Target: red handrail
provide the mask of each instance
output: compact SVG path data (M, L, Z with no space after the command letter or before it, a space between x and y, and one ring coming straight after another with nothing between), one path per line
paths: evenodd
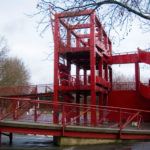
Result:
M67 125L84 125L93 126L93 125L90 120L91 119L90 117L91 109L96 112L97 120L96 124L94 125L99 127L101 125L105 122L111 122L111 124L107 127L115 127L117 124L120 130L120 131L125 128L134 121L138 122L137 123L137 127L140 127L143 116L145 113L149 114L150 112L149 110L142 110L138 109L124 108L108 106L102 106L90 105L92 106L81 104L60 102L55 104L52 102L44 100L34 100L22 98L23 99L16 98L12 98L0 97L0 108L1 110L0 115L0 119L1 121L7 119L12 120L23 121L28 122L28 121L32 122L43 123L53 123L53 115L57 115L58 119L58 120L57 124L62 125L64 129ZM4 110L6 110L9 105L11 107L11 111L6 114ZM117 116L115 121L112 125L112 119L114 117L113 115ZM87 120L84 120L84 115L87 115ZM57 105L57 109L53 108ZM27 112L31 114L29 116ZM53 112L56 111L58 112Z

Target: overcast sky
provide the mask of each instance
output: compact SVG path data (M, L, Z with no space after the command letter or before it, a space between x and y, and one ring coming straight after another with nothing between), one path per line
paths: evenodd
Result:
M12 56L16 56L22 59L26 66L28 67L31 74L31 83L33 84L46 83L51 83L53 80L53 62L51 58L47 60L47 55L52 52L53 48L52 47L52 41L53 43L52 35L50 30L47 30L45 34L43 36L45 37L40 37L40 32L37 32L37 22L41 19L37 17L31 18L26 15L27 14L32 14L36 12L36 4L37 0L12 0L14 1L6 0L0 0L1 3L0 8L0 35L5 37L8 40L8 44L11 50L9 55ZM113 50L118 52L135 51L137 47L144 48L150 47L150 37L149 33L144 33L140 30L138 28L136 24L135 24L132 31L126 39L119 44L116 42L113 46Z

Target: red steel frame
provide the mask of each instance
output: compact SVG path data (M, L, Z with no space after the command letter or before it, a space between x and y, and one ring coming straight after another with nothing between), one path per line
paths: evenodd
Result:
M21 128L1 125L0 132L11 132L54 135L55 136L66 136L90 138L131 139L150 139L150 136L146 134L129 134L121 131L133 123L131 122L137 122L137 127L140 128L142 121L150 121L149 115L150 103L148 100L150 99L150 89L149 84L140 83L140 68L139 63L145 63L150 64L150 53L142 50L138 49L138 53L124 54L118 54L112 55L112 45L110 40L93 10L86 10L79 12L68 12L55 14L54 31L54 87L53 102L37 100L40 96L50 96L48 86L44 86L45 92L43 93L38 92L38 86L17 87L18 94L15 93L8 95L12 98L6 98L9 96L7 95L2 95L6 97L0 97L0 119L1 123L9 118L12 121L23 121L27 124L30 119L30 122L48 124L60 125L60 129L52 130L33 128ZM112 78L112 70L111 65L116 64L125 64L129 63L135 63L135 83L113 83ZM119 129L117 133L104 133L68 131L66 130L69 125L79 126L99 127L108 122L110 123L108 127L113 128L115 127ZM88 19L84 21L80 20L77 22L70 22L70 19L84 16ZM31 109L34 111L32 116L22 116ZM0 94L7 90L12 92L12 88L0 88ZM126 107L125 103L129 103L133 100L134 102L134 107L129 105ZM50 117L46 120L42 120L44 114ZM72 75L73 64L76 70L74 75ZM121 94L125 95L126 101L119 101L125 98Z
M81 12L67 13L55 14L54 38L54 101L56 112L57 114L57 104L59 101L59 97L58 99L60 93L64 93L70 91L72 95L76 95L76 103L82 103L80 98L83 94L84 100L84 104L87 104L87 96L90 96L90 105L98 105L96 102L96 97L99 97L99 103L106 105L108 97L108 93L110 90L112 80L111 65L108 65L108 58L111 54L111 42L105 32L101 24L95 14L92 10L86 10ZM66 18L74 18L78 16L88 16L89 20L88 23L78 23L74 25L69 23ZM70 84L69 78L65 83L61 82L63 78L62 76L66 76L71 77L71 66L73 63L76 67L75 83ZM63 26L67 32L66 39L66 44L64 43L60 32L61 26ZM65 59L67 65L61 64L65 69L65 66L68 70L67 75L62 70L60 66L60 61L59 63L60 58ZM91 124L96 125L96 114L95 110L91 109ZM89 33L84 34L77 32L83 29L89 29ZM71 38L72 34L75 38L76 45L74 46L71 45L72 40ZM80 77L80 70L83 70L83 84L81 84ZM58 120L55 114L54 116L54 123L57 123ZM64 95L63 102L69 102L65 97ZM73 60L70 60L69 56L75 55L74 56ZM96 69L99 73L97 76L95 73ZM88 70L90 73L87 77L87 72ZM75 57L82 55L83 57ZM109 78L108 75L108 69L109 71ZM104 69L104 75L102 74ZM70 101L70 102L74 102L74 100ZM84 55L89 55L87 56L84 57ZM85 114L85 119L87 118ZM76 111L79 113L79 110Z

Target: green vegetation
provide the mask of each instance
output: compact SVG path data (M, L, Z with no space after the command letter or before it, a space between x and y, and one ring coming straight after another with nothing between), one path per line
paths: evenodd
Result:
M22 60L19 59L15 57L8 57L9 48L8 48L6 39L4 37L0 37L0 86L4 86L21 85L27 85L29 82L29 77L30 79L29 72L22 61Z

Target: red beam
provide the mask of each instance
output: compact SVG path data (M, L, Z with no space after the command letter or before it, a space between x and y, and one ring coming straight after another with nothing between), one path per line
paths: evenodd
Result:
M110 64L124 64L131 63L135 63L139 61L138 54L124 54L122 55L115 55L110 58Z
M82 51L86 52L84 51L90 51L90 48L88 47L66 47L64 48L60 48L60 53L71 52L73 53L78 52L84 52Z
M97 41L96 44L97 48L102 51L104 51L102 52L106 51L106 49L104 43L103 43L99 41Z
M81 38L90 38L90 34L79 34L78 36ZM97 37L99 37L99 35L97 34L94 35Z
M64 136L71 137L87 138L91 138L95 139L99 138L100 139L117 139L118 137L118 135L116 134L106 133L102 133L88 132L79 132L69 131L65 131L64 134Z
M95 48L96 53L99 57L103 57L103 54L101 53L96 49Z
M33 135L37 134L42 135L46 135L61 136L62 135L62 131L61 130L57 130L43 129L29 128L25 128L13 127L9 127L1 126L1 132L17 133L24 134L35 134Z
M79 39L79 43L80 41L85 47L86 44L83 40L79 38L79 37L75 32L71 30L71 34L75 36L75 37ZM60 19L60 23L68 30L69 30L69 25Z
M150 52L145 51L138 49L139 55L139 61L142 62L149 64L150 64Z
M90 86L88 85L77 85L79 86L75 85L77 86L60 86L59 89L61 91L70 91L83 90L90 90Z
M105 31L102 25L96 15L95 19L97 26L102 29L105 34L107 35ZM110 43L111 45L111 41L108 36L107 36L109 44Z
M121 134L120 139L133 140L139 140L150 139L150 135L143 134L145 135L137 134Z
M90 24L86 23L88 24L81 24L71 25L67 26L70 27L68 28L72 30L77 29L90 28Z
M150 64L150 58L149 60L150 54L150 52L139 51L138 55L137 53L131 53L133 54L128 53L124 54L113 55L110 60L110 64L121 64L132 63L141 62L145 63Z
M59 19L60 18L73 17L82 16L89 15L94 11L90 9L87 10L79 11L72 11L61 13L58 14Z
M9 127L1 127L1 132L19 133L22 134L34 134L45 135L62 136L62 130L56 130L40 129L33 129L25 128ZM95 138L104 139L119 139L118 133L103 133L87 132L82 132L68 131L64 131L64 132L63 136L70 137L88 138L92 138L97 139ZM139 134L128 134L122 133L120 137L120 139L135 140L137 140L150 139L150 135L144 134L143 135Z

